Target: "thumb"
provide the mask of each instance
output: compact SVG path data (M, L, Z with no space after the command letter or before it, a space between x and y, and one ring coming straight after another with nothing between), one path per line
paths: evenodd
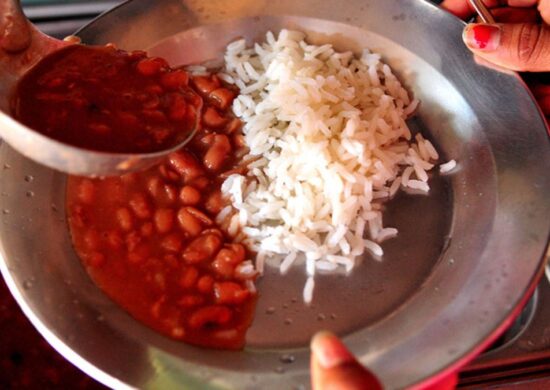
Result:
M28 20L23 13L19 2L11 1L0 1L0 49L2 49L9 53L17 53L27 49L31 42L31 31Z
M463 35L463 40L470 50L484 59L497 65L516 71L526 71L537 72L550 71L550 27L543 25L525 23L521 24L470 24L466 26Z
M312 387L315 390L381 390L382 386L375 376L366 370L353 356L336 336L328 332L320 332L313 337L311 344L311 365Z

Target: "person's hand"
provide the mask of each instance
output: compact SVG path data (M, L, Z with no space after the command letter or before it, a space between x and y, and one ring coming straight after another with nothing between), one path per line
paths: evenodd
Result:
M17 53L23 51L29 47L31 42L31 31L30 26L27 20L23 15L19 2L14 0L0 0L0 49L7 53Z
M8 106L7 97L19 77L46 55L62 47L75 42L73 39L62 41L54 39L45 35L30 23L23 13L19 0L0 0L0 110L8 111Z
M464 42L473 53L484 61L515 71L526 72L550 72L550 0L484 0L485 4L489 7L497 22L496 24L473 23L466 26L463 35ZM539 75L525 78L545 115L550 116L550 84ZM463 19L470 19L475 13L468 0L446 0L440 5L445 9Z
M466 45L477 55L487 61L511 70L537 72L550 71L550 28L546 23L550 23L550 0L484 0L485 4L491 9L497 20L498 24L470 24L465 28L463 36ZM441 5L450 12L464 19L471 17L475 13L467 0L445 0ZM545 23L537 23L539 15Z
M375 376L368 371L361 365L336 336L328 332L318 332L311 341L311 370L312 386L314 390L381 390L382 386Z
M324 331L316 334L313 338L311 344L311 378L313 390L379 390L383 389L382 385L375 375L370 372L360 364L339 339L334 334ZM428 385L422 388L422 390L449 390L454 389L457 383L457 377L456 372L443 377Z

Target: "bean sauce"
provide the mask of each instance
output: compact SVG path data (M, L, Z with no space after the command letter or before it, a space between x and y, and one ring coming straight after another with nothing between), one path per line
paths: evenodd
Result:
M67 207L70 228L75 249L95 283L115 301L136 318L157 331L176 339L200 346L235 349L243 347L246 331L251 322L256 298L252 283L255 275L244 262L252 257L246 247L230 238L224 228L215 222L216 216L227 203L221 194L221 184L229 172L239 168L240 159L246 152L242 144L239 120L232 115L229 108L237 92L224 86L216 76L193 77L190 82L204 100L203 125L193 140L182 149L170 155L163 163L146 171L101 179L69 177L67 191Z
M189 85L189 75L182 69L171 69L164 59L147 57L145 52L138 51L130 52L118 50L111 46L91 47L80 45L72 45L50 54L24 75L18 84L11 100L12 112L15 118L27 126L51 138L74 146L97 151L127 153L145 153L170 149L186 139L195 127L197 116L202 104L202 99Z

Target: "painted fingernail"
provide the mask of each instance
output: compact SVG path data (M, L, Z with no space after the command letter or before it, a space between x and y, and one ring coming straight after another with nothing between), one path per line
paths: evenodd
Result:
M330 369L345 363L351 362L355 360L354 356L350 353L340 340L333 334L329 332L324 331L316 334L313 338L311 344L311 349L321 366L326 369Z
M465 43L472 50L493 51L497 49L500 43L501 31L500 27L498 25L486 24L468 24L464 30L463 35L463 39Z

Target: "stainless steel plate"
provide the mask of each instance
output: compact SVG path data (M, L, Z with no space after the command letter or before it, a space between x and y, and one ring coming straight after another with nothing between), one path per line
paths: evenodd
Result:
M305 307L299 299L305 276L300 268L283 278L271 270L259 283L261 296L255 321L249 333L247 348L241 352L215 351L195 348L167 339L140 325L109 300L88 279L71 247L64 216L64 176L36 165L4 145L0 149L0 217L0 267L14 295L35 326L65 356L95 378L112 387L167 388L300 388L308 386L308 340L317 329L334 329L369 368L391 389L423 384L464 363L497 336L511 320L542 274L542 260L550 228L550 204L545 199L550 190L550 152L544 121L527 90L515 74L500 73L477 66L460 41L463 23L427 2L411 0L350 0L339 2L304 0L166 1L134 0L101 17L79 33L85 42L98 44L113 42L126 49L149 49L150 53L166 57L175 65L219 59L225 45L238 37L260 40L268 29L296 28L307 32L314 43L334 43L337 48L359 50L365 46L380 52L422 102L418 117L411 124L431 138L446 158L459 161L457 173L444 178L434 174L430 196L404 194L388 204L386 222L399 228L400 236L384 244L386 255L381 263L367 257L351 276L320 277L313 306Z

